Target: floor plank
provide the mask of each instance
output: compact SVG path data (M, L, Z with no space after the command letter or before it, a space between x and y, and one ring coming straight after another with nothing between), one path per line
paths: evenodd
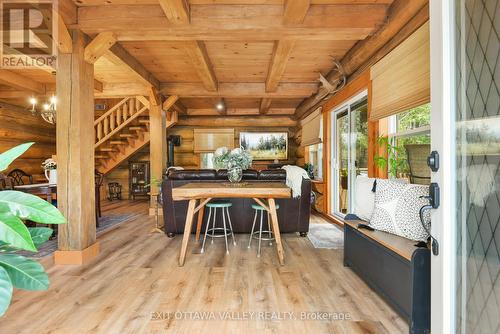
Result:
M199 254L199 246L190 241L185 267L178 267L177 263L181 237L171 239L162 234L150 234L155 219L147 215L147 203L143 201L117 201L103 204L104 214L114 214L133 211L138 215L99 237L102 251L96 260L85 266L54 266L50 260L43 259L51 280L50 290L42 292L15 291L13 302L7 313L0 321L0 333L256 333L408 333L408 326L392 309L349 269L342 266L342 250L315 249L309 241L294 234L283 234L283 241L286 257L286 266L279 266L274 246L263 243L262 255L257 259L255 246L247 250L248 235L237 234L237 247L230 246L230 255L225 254L224 241L219 239L207 245L205 254ZM347 318L340 321L336 317Z

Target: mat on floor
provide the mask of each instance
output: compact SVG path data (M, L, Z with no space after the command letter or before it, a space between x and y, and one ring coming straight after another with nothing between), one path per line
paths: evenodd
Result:
M309 227L308 237L311 242L315 248L338 249L343 249L344 241L344 234L342 229L335 225L327 223L319 224L311 223Z

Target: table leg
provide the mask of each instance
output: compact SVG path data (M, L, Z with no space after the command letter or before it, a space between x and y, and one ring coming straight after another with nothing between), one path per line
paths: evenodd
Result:
M186 254L188 243L190 237L193 220L194 213L197 200L192 198L189 202L186 219L185 226L182 243L179 259L179 266L183 266L185 261Z
M284 265L284 253L282 244L281 239L277 215L275 202L274 198L270 198L268 199L269 207L269 212L271 216L272 224L272 229L275 235L276 246L278 255L278 258L281 265Z
M204 213L204 209L205 205L202 205L199 209L198 214L198 218L197 223L195 240L197 243L199 242L201 230ZM200 200L200 203L203 203L203 200Z

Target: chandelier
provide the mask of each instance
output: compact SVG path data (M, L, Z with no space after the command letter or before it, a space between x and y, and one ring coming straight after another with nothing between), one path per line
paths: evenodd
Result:
M48 102L42 104L41 109L39 112L41 117L43 118L43 120L51 124L55 124L56 122L56 110L57 98L53 95L49 100ZM32 107L28 110L35 116L37 113L37 106L38 102L36 98L35 97L31 97L29 101L31 106Z

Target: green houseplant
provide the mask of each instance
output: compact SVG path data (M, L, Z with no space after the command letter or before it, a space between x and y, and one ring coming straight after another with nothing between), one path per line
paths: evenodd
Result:
M49 285L49 278L42 265L35 261L18 254L17 251L22 250L36 252L38 246L48 240L52 233L52 229L44 227L27 228L22 220L28 220L45 224L61 224L67 222L62 214L52 205L46 201L36 196L13 190L0 191L0 316L4 315L12 299L13 287L26 290L47 290ZM5 152L0 155L0 172L5 171L13 161L31 147L32 143L27 143L15 147Z
M381 136L377 138L377 143L379 147L383 149L387 152L387 156L376 155L374 158L374 162L377 167L388 170L388 173L391 178L396 178L397 174L400 169L404 168L406 161L404 157L404 149L396 145L396 139L392 137Z

